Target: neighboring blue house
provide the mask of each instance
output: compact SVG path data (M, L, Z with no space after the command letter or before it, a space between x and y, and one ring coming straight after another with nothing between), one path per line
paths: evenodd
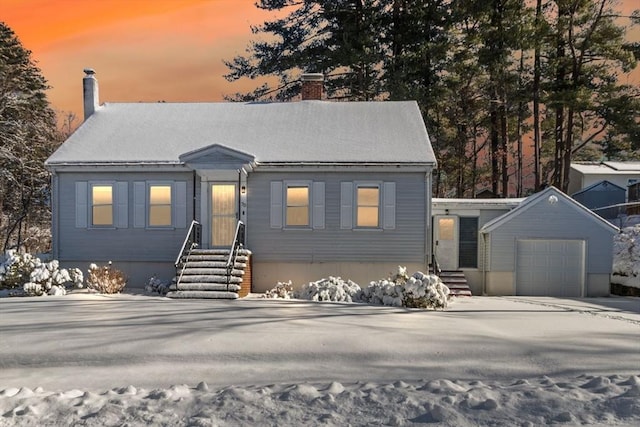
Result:
M618 206L625 203L627 190L606 180L595 183L571 195L571 197L586 207L594 211L607 220L613 221L618 217L620 210ZM609 207L608 209L602 209Z
M430 257L431 180L436 161L417 102L327 102L318 99L322 85L322 75L303 75L303 101L282 103L106 103L99 106L97 81L92 70L86 70L84 85L85 121L45 163L53 175L53 256L64 264L85 267L90 264L111 261L128 275L132 286L142 287L153 274L168 281L175 275L174 263L193 219L202 224L201 248L228 248L232 243L238 219L246 225L245 247L253 253L249 262L253 291L265 291L280 281L299 283L338 274L361 283L387 276L401 264L413 271L427 270Z

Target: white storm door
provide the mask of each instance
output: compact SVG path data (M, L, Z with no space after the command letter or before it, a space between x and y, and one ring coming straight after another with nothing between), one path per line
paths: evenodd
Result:
M211 187L211 247L226 247L232 244L238 217L237 212L238 205L237 200L237 191L236 184L218 183L213 183Z
M435 235L434 242L434 249L437 259L439 265L442 270L456 270L458 267L458 217L449 215L436 215L434 219L434 231Z

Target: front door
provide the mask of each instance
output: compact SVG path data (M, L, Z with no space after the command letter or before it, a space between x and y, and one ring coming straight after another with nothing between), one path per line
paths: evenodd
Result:
M213 183L211 187L211 247L227 247L232 244L238 217L237 188L236 184L230 183Z
M449 215L436 215L434 219L434 231L435 235L434 244L434 249L439 265L442 270L456 270L458 267L458 217Z

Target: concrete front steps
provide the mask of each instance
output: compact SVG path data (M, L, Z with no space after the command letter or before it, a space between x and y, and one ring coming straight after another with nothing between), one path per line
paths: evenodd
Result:
M226 264L229 256L229 249L193 249L189 255L184 257L179 266L177 274L166 296L171 298L190 299L236 299L247 295L251 291L250 250L240 248L233 269L227 278ZM180 272L184 266L184 272Z

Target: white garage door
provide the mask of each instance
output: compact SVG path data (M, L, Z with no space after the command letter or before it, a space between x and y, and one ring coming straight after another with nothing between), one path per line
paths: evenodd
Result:
M516 285L516 295L542 296L577 297L583 296L585 257L585 242L581 240L517 240Z

